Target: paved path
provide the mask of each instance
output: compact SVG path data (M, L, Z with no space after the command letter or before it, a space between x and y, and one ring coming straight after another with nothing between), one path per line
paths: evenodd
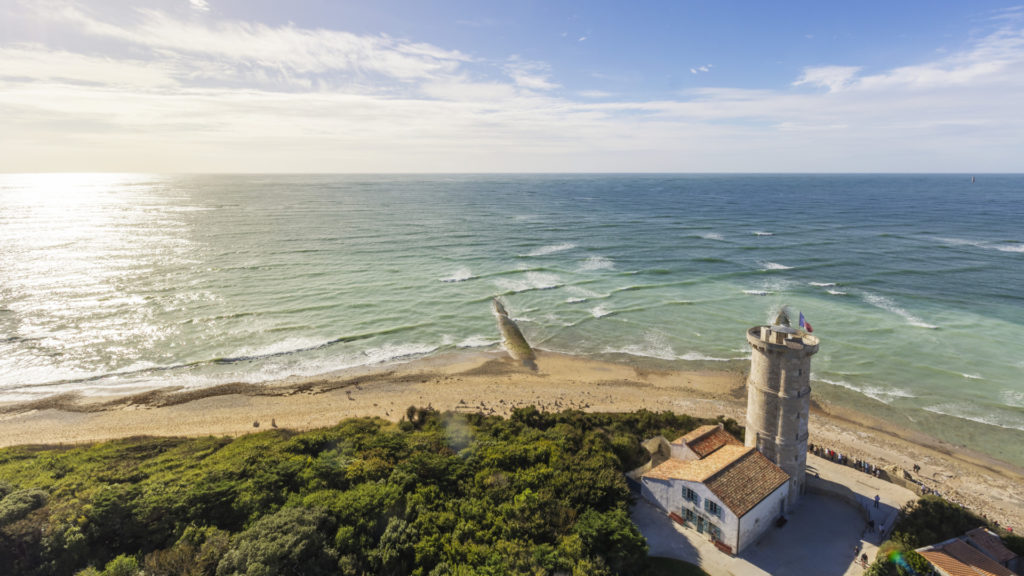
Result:
M808 455L808 493L804 495L799 506L782 528L769 528L758 542L736 557L719 552L704 536L671 521L660 508L639 498L631 513L634 521L648 540L650 555L676 558L696 564L713 576L776 576L813 574L821 576L859 576L864 568L854 561L864 552L872 562L883 535L867 530L869 518L889 531L901 506L917 497L906 489L864 474L854 469ZM873 506L876 493L880 498L878 509Z

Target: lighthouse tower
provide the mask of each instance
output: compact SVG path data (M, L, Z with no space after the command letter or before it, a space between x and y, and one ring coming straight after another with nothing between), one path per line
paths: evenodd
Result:
M818 350L818 338L791 327L784 311L772 326L765 325L752 327L747 332L747 339L752 348L751 367L747 383L748 397L745 440L745 445L754 447L790 475L786 512L792 511L804 490L807 449L810 396L810 359Z

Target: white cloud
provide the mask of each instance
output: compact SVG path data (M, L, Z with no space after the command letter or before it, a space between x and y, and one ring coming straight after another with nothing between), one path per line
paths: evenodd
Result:
M862 68L853 66L821 66L805 68L802 77L793 83L793 86L808 85L828 88L830 92L834 92L844 89L853 81L855 76Z
M196 10L203 12L209 12L210 8L209 3L205 0L189 0L191 7Z
M618 92L561 90L554 71L545 63L515 57L487 61L444 47L391 37L233 21L182 20L160 12L139 12L132 23L111 23L68 6L45 13L101 41L107 52L58 50L40 44L0 45L0 171L64 170L165 171L679 171L1017 170L1024 145L1024 119L1018 109L1024 98L1024 38L1020 29L1005 28L979 38L966 49L925 62L866 74L857 66L807 67L793 85L777 89L701 88L662 100L644 100L624 91L630 79L590 74L599 87L613 82ZM714 69L707 64L691 68L695 75Z
M212 24L182 21L159 11L140 11L141 21L134 27L119 26L98 20L69 5L55 14L78 25L88 34L124 41L156 50L221 59L251 69L263 69L285 74L321 74L334 71L351 73L378 74L403 81L427 77L440 72L453 72L470 58L456 51L446 50L429 44L409 42L385 36L362 36L346 32L299 28L292 26L272 27L257 23L223 21Z
M517 56L512 56L504 68L505 72L515 83L519 87L530 90L551 90L559 87L558 85L550 81L551 72L550 66L542 62L530 62L522 60Z

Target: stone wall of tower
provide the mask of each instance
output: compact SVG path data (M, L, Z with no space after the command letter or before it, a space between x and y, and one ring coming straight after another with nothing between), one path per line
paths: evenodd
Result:
M786 510L792 510L804 490L807 448L810 395L810 357L818 351L818 338L793 331L777 331L768 326L757 326L748 330L747 339L752 348L751 368L747 383L748 397L745 440L745 445L754 447L790 475L790 484Z

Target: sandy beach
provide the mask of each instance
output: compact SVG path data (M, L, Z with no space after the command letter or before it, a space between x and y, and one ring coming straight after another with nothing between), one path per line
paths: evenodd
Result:
M667 410L703 417L727 416L743 422L745 405L744 371L660 371L629 362L612 362L538 351L537 371L526 369L500 352L473 352L434 357L403 364L347 371L309 379L292 379L266 384L233 384L193 390L172 389L115 397L55 396L32 402L0 405L0 446L72 444L143 435L168 436L238 435L273 428L305 429L331 425L347 417L376 416L397 422L410 404L443 410L506 415L515 407L530 405L549 411L572 409L599 412L620 412L644 409L655 411ZM993 458L833 406L813 404L810 425L810 442L889 469L893 466L910 471L915 463L922 467L918 479L950 499L1017 529L1024 528L1024 471ZM850 467L849 474L862 474Z

